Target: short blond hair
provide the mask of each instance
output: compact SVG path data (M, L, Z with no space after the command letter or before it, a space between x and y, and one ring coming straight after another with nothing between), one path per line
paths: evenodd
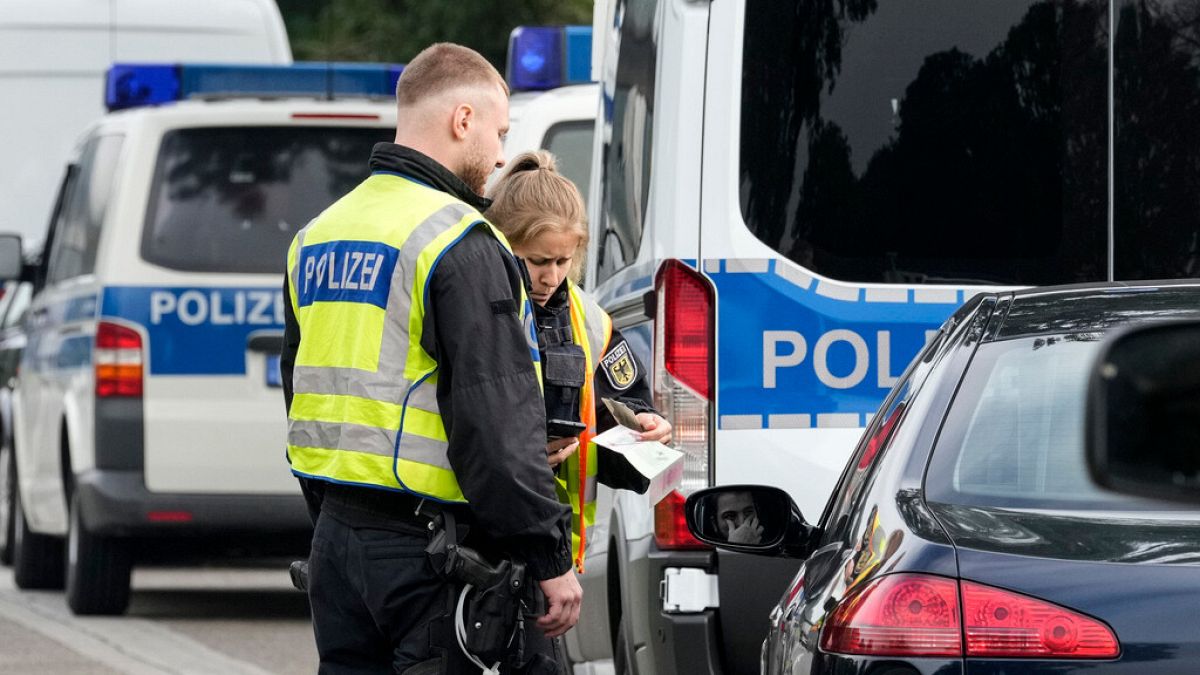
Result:
M569 276L576 283L583 273L583 256L588 238L586 210L580 191L574 183L557 171L555 157L545 150L521 153L512 160L489 194L493 202L486 213L489 220L501 230L514 247L519 247L547 232L579 235L579 243Z
M434 44L424 49L406 65L396 84L396 99L400 107L413 106L431 97L459 87L499 84L507 96L508 88L503 77L484 57L474 50L454 43L443 42Z

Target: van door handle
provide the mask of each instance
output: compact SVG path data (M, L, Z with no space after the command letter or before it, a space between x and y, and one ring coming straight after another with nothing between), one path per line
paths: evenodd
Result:
M248 339L247 348L250 351L277 354L282 353L283 341L283 336L278 334L258 334L252 336Z

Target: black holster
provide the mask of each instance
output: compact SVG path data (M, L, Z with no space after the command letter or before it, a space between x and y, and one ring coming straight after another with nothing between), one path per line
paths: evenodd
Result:
M529 585L524 564L506 559L493 566L476 551L457 543L457 532L452 514L444 512L434 518L435 529L426 552L432 566L443 578L472 587L466 598L464 608L464 643L467 650L486 664L501 662L518 667L524 663L525 630L523 609L528 601Z

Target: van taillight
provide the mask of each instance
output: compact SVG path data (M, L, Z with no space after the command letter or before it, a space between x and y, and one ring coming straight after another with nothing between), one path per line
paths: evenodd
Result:
M1115 658L1119 653L1119 642L1105 624L1079 613L1039 599L968 581L961 582L933 575L901 573L880 577L847 595L830 616L821 634L821 650L832 653L872 656L1038 658Z
M709 546L701 542L692 535L687 525L684 508L686 498L678 491L673 491L655 505L655 539L659 549L694 549L709 548Z
M654 384L656 408L673 424L673 447L684 454L684 470L678 493L663 500L655 509L656 540L661 548L693 548L701 545L688 534L682 511L683 498L695 490L708 486L712 439L714 376L714 341L715 311L714 292L710 282L695 270L678 260L666 260L656 276L656 312L654 328ZM658 533L673 533L662 537Z
M143 393L143 357L141 336L133 329L121 325L101 321L97 327L94 356L96 391L97 397L140 397Z

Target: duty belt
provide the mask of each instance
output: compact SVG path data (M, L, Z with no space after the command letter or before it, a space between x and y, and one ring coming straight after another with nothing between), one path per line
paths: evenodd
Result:
M464 524L470 521L469 511L403 492L331 483L326 486L321 510L327 510L333 515L349 516L358 523L364 520L373 521L382 525L397 524L413 527L425 532L431 531L430 523L445 511L453 511L457 521Z

